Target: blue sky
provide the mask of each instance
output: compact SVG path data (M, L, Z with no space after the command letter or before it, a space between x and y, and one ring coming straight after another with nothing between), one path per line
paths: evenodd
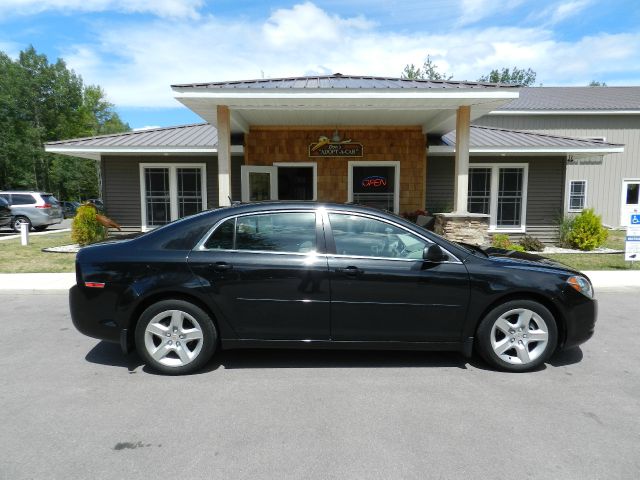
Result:
M416 0L373 2L369 0L281 1L268 3L240 0L4 0L0 1L0 49L13 56L30 44L53 60L60 56L89 83L101 84L125 121L135 128L197 122L202 120L173 99L170 84L236 79L335 73L399 76L406 63L421 65L428 53L443 72L447 71L459 80L473 80L495 68L519 66L537 71L537 81L545 85L585 85L591 80L605 81L610 85L640 85L640 3L636 0L538 0Z

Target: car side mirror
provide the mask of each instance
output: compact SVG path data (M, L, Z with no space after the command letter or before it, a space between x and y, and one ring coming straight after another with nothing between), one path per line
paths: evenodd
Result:
M443 252L439 245L434 243L428 247L425 247L423 251L423 260L430 262L437 263L447 260L448 256Z

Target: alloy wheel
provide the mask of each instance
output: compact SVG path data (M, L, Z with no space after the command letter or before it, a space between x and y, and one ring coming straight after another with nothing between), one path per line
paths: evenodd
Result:
M168 367L182 367L189 364L197 358L203 348L204 336L201 326L193 316L186 312L179 310L166 310L156 315L149 321L144 334L144 345L149 355L157 362Z
M510 310L502 314L493 324L490 337L492 349L501 360L513 365L526 365L538 359L546 350L549 340L549 328L541 316L532 310L524 308Z

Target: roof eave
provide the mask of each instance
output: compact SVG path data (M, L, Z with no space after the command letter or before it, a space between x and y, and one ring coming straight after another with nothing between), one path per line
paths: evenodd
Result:
M617 110L613 109L607 110L542 110L535 110L496 110L489 112L489 115L511 115L515 116L532 115L640 115L640 110Z
M198 154L218 154L218 149L214 147L101 147L97 146L93 147L83 146L49 146L45 145L45 151L64 155L81 157L99 159L101 155L128 155L126 154L167 155ZM240 145L231 145L231 153L244 153L244 148Z
M472 155L500 155L504 154L517 155L581 155L601 155L624 152L624 147L605 147L601 148L593 147L584 148L566 147L471 147L468 152ZM455 155L455 147L446 145L434 145L428 147L428 154L433 155Z

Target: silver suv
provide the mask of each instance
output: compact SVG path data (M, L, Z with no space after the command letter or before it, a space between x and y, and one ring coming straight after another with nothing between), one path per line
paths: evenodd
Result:
M63 214L62 209L57 199L50 193L27 191L0 191L0 197L5 199L10 205L12 217L10 225L14 230L19 232L21 224L26 223L31 228L37 231L45 230L49 225L61 223L63 219Z

